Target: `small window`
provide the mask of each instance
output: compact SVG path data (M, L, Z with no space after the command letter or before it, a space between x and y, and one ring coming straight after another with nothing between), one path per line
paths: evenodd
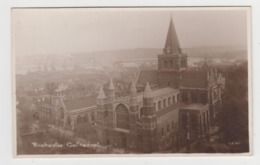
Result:
M168 105L172 104L171 103L171 98L169 96L168 101Z
M166 107L166 99L164 99L163 102L163 107Z
M161 108L161 101L159 101L158 104L158 110L162 109Z
M167 126L167 132L169 132L169 123Z
M164 61L165 68L168 68L168 62L166 61Z
M173 97L173 103L175 103L175 95L173 95L172 99Z
M180 100L179 95L179 94L177 94L177 102L179 102L179 98Z

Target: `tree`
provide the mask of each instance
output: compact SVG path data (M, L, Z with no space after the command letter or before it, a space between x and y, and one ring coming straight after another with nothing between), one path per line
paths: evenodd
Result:
M227 143L237 142L242 143L247 143L247 147L249 138L248 133L248 80L247 67L247 63L242 64L242 65L229 68L226 72L226 86L225 93L223 99L222 110L219 114L218 119L220 130L223 134L223 140ZM248 150L248 147L243 150Z

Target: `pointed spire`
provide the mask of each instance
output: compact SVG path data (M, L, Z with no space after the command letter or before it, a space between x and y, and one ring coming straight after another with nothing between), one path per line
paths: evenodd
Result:
M179 54L181 53L181 49L178 39L177 35L173 21L172 16L171 17L170 22L168 30L168 32L164 48L163 50L165 54Z
M114 84L112 79L111 77L108 89L111 90L115 90Z
M144 92L144 93L143 97L146 98L150 98L151 96L151 89L149 84L147 81L146 86Z
M99 93L97 97L97 99L105 99L106 98L103 88L103 86L101 85Z
M130 85L130 89L129 90L131 94L135 94L137 90L136 91L135 81L133 79Z

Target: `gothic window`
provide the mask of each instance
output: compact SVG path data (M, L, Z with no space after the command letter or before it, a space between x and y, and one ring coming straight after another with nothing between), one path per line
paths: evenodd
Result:
M206 93L203 93L200 95L201 99L201 103L206 104L207 100Z
M81 124L83 121L83 119L79 114L76 118L76 122L77 124Z
M163 107L166 107L166 99L164 99L163 102Z
M122 104L121 104L117 106L116 111L116 116L117 128L128 129L129 129L129 113L127 107L126 107Z
M197 103L197 94L193 92L192 91L191 96L192 103Z
M84 122L88 122L88 114L84 114L83 119Z
M190 115L191 119L191 122L190 127L192 130L196 130L197 128L197 123L198 125L197 120L197 115L193 114Z
M94 112L91 112L91 120L94 121L95 120L95 116Z
M71 120L70 116L68 116L66 121L66 125L69 127L71 127Z
M184 102L188 102L188 96L186 92L183 92L182 95L182 101Z
M180 98L178 93L177 96L177 102L179 102Z
M168 105L172 104L171 103L171 98L169 96L168 101Z
M168 62L166 61L164 61L164 64L165 68L168 68Z
M173 100L172 98L174 104L175 102L175 95L173 95Z
M158 104L158 110L162 109L161 108L161 101L159 101Z
M167 132L169 132L169 124L167 124Z
M187 114L185 114L183 113L181 118L182 122L181 120L182 125L181 123L182 129L186 130L187 129L188 119Z
M173 68L173 61L171 59L170 63L170 67Z

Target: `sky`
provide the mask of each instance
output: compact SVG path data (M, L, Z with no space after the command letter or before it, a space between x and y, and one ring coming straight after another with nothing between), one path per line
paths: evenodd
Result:
M235 46L247 44L247 14L246 10L239 10L229 9L221 10L214 8L200 9L194 8L189 10L185 9L157 8L158 9L146 8L119 8L115 9L101 8L55 8L51 9L45 8L39 9L25 9L12 9L12 48L15 55L19 56L43 54L62 54L64 55L77 52L91 52L109 50L144 48L163 48L165 42L170 19L172 16L181 47L186 48L209 46Z

